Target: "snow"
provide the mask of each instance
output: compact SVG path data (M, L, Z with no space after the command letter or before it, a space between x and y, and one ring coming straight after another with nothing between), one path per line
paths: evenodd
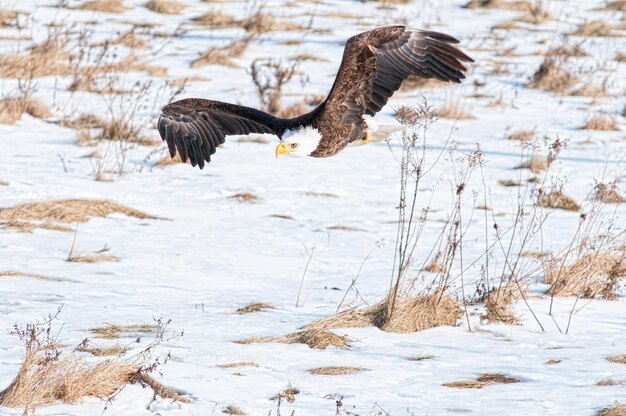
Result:
M529 307L520 301L515 306L519 326L480 321L480 306L470 306L471 332L464 318L454 327L440 327L409 334L386 333L376 328L338 329L352 340L350 349L313 350L305 345L272 343L242 345L231 342L246 337L285 335L314 320L333 314L368 253L356 286L368 304L381 300L388 288L392 268L399 186L398 144L378 143L350 148L329 159L274 157L275 143L246 143L230 138L203 171L180 164L162 168L152 166L165 151L139 145L130 149L125 173L110 182L94 181L95 161L82 157L94 149L75 145L76 131L26 115L13 125L0 125L3 146L0 157L0 206L62 198L104 198L162 218L158 220L136 219L117 214L79 224L75 244L77 253L90 253L107 246L120 261L88 264L66 262L75 234L37 229L32 233L0 230L0 268L63 278L58 281L0 276L0 387L10 384L24 356L21 342L7 333L15 325L40 320L62 306L57 325L68 351L91 334L87 329L107 323L151 323L156 317L171 321L167 334L185 333L164 342L155 350L158 357L171 356L158 379L187 394L192 403L173 403L137 386L128 386L107 406L106 415L212 415L233 404L252 415L276 414L276 403L269 399L290 383L300 390L294 403L283 403L280 412L299 416L333 414L339 397L345 414L589 415L626 397L625 385L595 386L600 379L625 380L625 365L607 362L606 355L626 353L626 293L621 285L618 300L590 300L556 296L551 316L540 269L530 274ZM247 69L254 58L287 58L308 53L324 59L299 63L302 76L285 85L284 105L327 92L338 67L345 38L374 26L399 22L452 34L475 61L464 84L398 93L375 119L379 124L393 124L394 107L417 104L424 97L436 108L459 98L475 118L456 121L440 119L428 130L427 166L431 168L420 187L420 205L433 210L415 254L419 266L433 249L451 208L458 157L472 153L479 142L485 161L482 176L476 171L466 186L483 200L483 176L494 216L472 211L473 193L464 195L467 232L464 249L466 294L473 293L482 262L466 267L484 253L486 225L492 242L494 220L505 230L514 220L518 189L498 186L498 179L526 178L526 172L511 169L530 154L507 136L515 130L534 130L538 136L568 140L552 174L563 182L565 193L581 203L599 180L616 180L624 194L626 63L613 61L617 52L626 50L626 37L576 38L591 56L571 58L570 67L601 82L608 74L610 96L599 98L564 96L523 87L543 59L540 55L583 21L600 19L618 25L624 13L597 11L604 1L544 1L557 20L523 30L491 31L491 26L519 15L512 11L463 9L463 1L420 1L384 8L377 2L341 1L309 2L264 1L265 12L324 31L265 33L252 43L233 68L215 65L191 69L189 64L207 49L243 37L243 29L210 30L190 23L191 18L213 9L245 18L253 4L239 1L207 2L184 0L188 7L179 15L161 15L147 10L139 0L124 0L130 10L119 14L56 8L51 1L0 1L1 7L29 12L23 31L39 43L47 37L46 23L98 21L92 28L94 44L130 29L130 22L157 23L156 32L172 33L181 25L187 30L177 37L151 41L153 51L139 51L140 57L168 69L168 80L202 75L207 81L192 81L179 98L195 96L259 106ZM36 96L54 108L54 120L91 111L106 118L108 98L89 92L67 92L70 77L38 78ZM580 214L555 209L530 250L558 253L572 241ZM154 82L137 116L153 136L154 109L166 103L171 88L163 88L165 80L135 70L123 75L124 86L150 79ZM444 387L443 383L469 379L490 371L517 377L522 382L469 390ZM75 405L60 404L36 409L38 415L90 415L102 413L105 403L94 398ZM590 115L607 113L616 118L619 131L581 130ZM330 365L362 367L367 370L347 376L314 376L305 370ZM606 211L623 243L624 204ZM244 315L234 311L252 301L268 302L277 309ZM2 53L26 47L24 41L0 40ZM311 251L315 250L305 277L299 308L294 301ZM227 197L245 191L260 197L248 204ZM17 80L3 79L0 86L3 95L16 92ZM219 363L254 361L257 367L218 368ZM491 74L494 61L508 63L508 72ZM491 258L493 270L503 269L502 253ZM22 409L0 408L0 415L22 415ZM0 28L0 36L17 36L18 28ZM434 359L408 361L415 354L434 355ZM138 352L151 336L130 347ZM362 17L331 17L337 11ZM354 227L362 231L328 229L334 226ZM116 47L118 58L130 52L124 47ZM116 148L102 143L99 150L114 152ZM500 97L504 105L492 107L489 102ZM535 313L545 329L541 331L529 310ZM462 282L454 280L452 289L458 294ZM450 138L456 145L456 153L449 155ZM549 359L560 359L559 365L545 365ZM296 45L282 45L287 40L303 41ZM353 291L347 302L358 305ZM509 56L498 51L515 48ZM573 309L569 331L564 333Z

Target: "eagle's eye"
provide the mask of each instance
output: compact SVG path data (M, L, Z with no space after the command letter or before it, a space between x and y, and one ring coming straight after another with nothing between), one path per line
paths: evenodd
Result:
M290 148L294 149L297 148L298 144L296 143L291 143L290 146Z

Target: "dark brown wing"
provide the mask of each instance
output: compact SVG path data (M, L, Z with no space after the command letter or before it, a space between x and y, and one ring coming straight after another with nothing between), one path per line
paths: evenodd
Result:
M459 82L465 77L463 72L467 70L461 62L474 62L471 58L452 45L459 41L448 35L431 31L408 29L403 26L388 26L362 33L349 39L346 44L341 65L326 102L325 115L331 117L342 124L351 124L359 122L364 114L372 116L382 109L392 95L411 74L425 78L435 78L445 81Z
M193 167L197 165L202 169L205 163L211 160L210 156L216 152L216 148L224 142L227 135L241 135L253 133L265 133L281 135L284 129L284 121L256 109L215 101L194 98L177 101L164 107L158 121L158 129L161 136L167 143L171 157L175 157L177 150L183 162L189 160Z

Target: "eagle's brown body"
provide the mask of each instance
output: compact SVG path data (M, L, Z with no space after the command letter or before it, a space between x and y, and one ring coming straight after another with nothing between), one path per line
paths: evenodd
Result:
M224 140L224 136L254 133L272 133L281 138L285 131L309 126L318 130L322 137L317 147L309 156L326 157L336 154L356 139L363 139L368 131L363 116L372 116L382 109L392 95L410 75L456 82L464 78L462 61L473 61L469 57L450 44L459 43L456 39L441 33L408 29L403 26L388 26L362 33L349 39L346 44L341 64L334 83L326 99L310 113L291 119L281 119L255 109L226 103L201 99L185 99L164 107L158 126L162 138L167 141L172 158L178 150L183 161L189 159L192 165L198 164L201 168Z

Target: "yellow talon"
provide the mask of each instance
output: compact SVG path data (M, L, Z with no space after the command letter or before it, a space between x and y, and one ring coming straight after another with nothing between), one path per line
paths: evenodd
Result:
M371 133L368 131L367 130L365 138L362 141L363 144L368 144L371 138Z

